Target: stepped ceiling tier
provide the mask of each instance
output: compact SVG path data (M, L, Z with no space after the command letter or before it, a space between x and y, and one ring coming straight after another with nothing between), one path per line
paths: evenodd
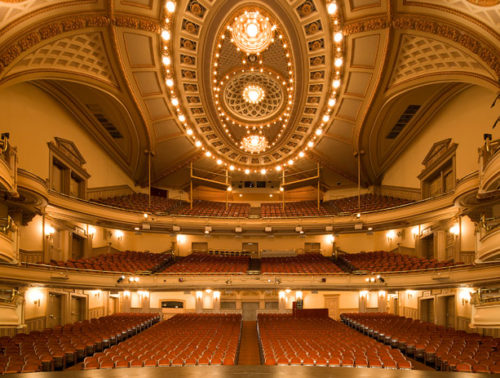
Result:
M318 162L322 168L321 177L324 188L353 186L357 183L359 157L362 185L378 184L389 167L422 131L440 108L469 86L478 85L497 91L500 69L499 0L336 0L268 0L264 1L194 0L163 1L151 0L0 0L0 84L30 83L48 92L79 120L84 127L137 183L146 185L148 175L148 153L152 152L152 183L159 186L184 187L190 179L186 167L192 162L196 168L221 172L232 167L232 178L260 177L263 168L269 181L283 169L292 172L314 169Z

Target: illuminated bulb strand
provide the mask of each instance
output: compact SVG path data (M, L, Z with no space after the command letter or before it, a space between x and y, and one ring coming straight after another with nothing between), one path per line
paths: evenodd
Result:
M274 166L275 170L280 170L284 167L293 165L296 160L305 156L307 150L313 146L318 137L322 135L325 124L325 115L329 116L336 102L337 90L341 87L340 71L343 61L342 45L343 37L337 13L337 6L335 1L326 4L331 20L331 30L333 30L333 38L336 47L334 59L334 78L332 82L332 91L329 97L328 104L328 108L320 114L322 121L316 129L307 143L307 146L290 158L289 157L287 162ZM165 3L165 10L168 14L165 18L165 23L161 33L163 41L162 52L162 60L165 70L165 83L169 90L169 94L171 98L178 98L174 90L175 82L171 68L172 60L169 51L169 44L172 36L169 27L172 21L176 7L174 1L169 1ZM185 122L185 117L182 112L179 105L175 106L179 118L184 120L182 122L188 136L197 147L208 151L200 140L192 133L195 128ZM243 171L248 175L251 171L258 172L258 169L251 169L244 167L236 167L232 164L222 160L223 156L217 157L210 153L211 157L218 160L232 171L236 169L239 171ZM293 84L294 80L292 76L288 81ZM291 54L287 52L287 58L291 59ZM222 44L218 43L219 53ZM224 39L224 33L220 38ZM290 76L294 73L290 71ZM267 171L263 169L264 173ZM170 3L173 3L174 7Z

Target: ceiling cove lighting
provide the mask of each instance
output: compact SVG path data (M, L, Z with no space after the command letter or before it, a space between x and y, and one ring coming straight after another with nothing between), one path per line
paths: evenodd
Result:
M275 124L280 125L281 131L276 135L281 136L288 123L294 99L294 92L295 82L293 66L293 55L290 49L291 43L286 40L286 34L279 30L278 23L263 12L254 7L242 10L230 20L218 37L218 43L214 52L214 80L218 74L219 64L218 60L221 54L222 43L225 38L230 38L237 50L247 54L243 62L247 67L251 64L263 65L263 59L261 53L271 46L275 41L280 41L286 53L289 68L289 78L282 84L287 86L285 95L289 106L282 117L271 124L261 126L265 128ZM333 122L338 94L341 84L341 73L343 65L343 33L336 1L328 1L323 5L324 9L329 16L328 34L334 47L334 54L331 67L331 80L330 94L327 94L327 105L319 111L317 120L307 138L295 150L266 167L266 171L280 166L284 168L292 165L299 159L305 156L305 152L314 146L324 134L328 122ZM172 54L173 44L177 42L178 36L174 35L172 27L182 11L177 6L176 1L169 0L164 3L163 26L159 34L162 40L161 57L165 78L166 92L172 105L176 108L177 114L187 113L180 102L185 102L185 95L180 90L174 77L176 60ZM219 165L249 174L251 172L258 172L259 168L255 167L251 168L249 163L236 162L228 153L222 153L214 149L202 135L198 127L190 120L177 117L187 131L186 136L197 148L201 148L207 157L213 159ZM249 102L259 103L267 95L263 89L248 88L245 96ZM224 118L221 117L222 127L236 146L241 148L242 140L238 143L231 134ZM214 91L215 99L222 83L215 79ZM262 154L266 149L275 145L277 141L266 141L268 147L255 154ZM257 60L253 63L248 57L252 54L257 55ZM250 148L256 148L257 142L249 143ZM252 131L247 129L247 134L252 135ZM210 150L210 154L205 153Z

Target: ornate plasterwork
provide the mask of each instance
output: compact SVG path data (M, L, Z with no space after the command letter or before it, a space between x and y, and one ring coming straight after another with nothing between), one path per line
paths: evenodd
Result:
M283 104L284 98L284 91L279 81L273 77L271 73L249 72L242 72L231 78L223 89L223 100L224 108L231 118L250 124L263 122L273 116L279 111ZM246 87L250 85L254 85L262 89L263 95L259 101L254 103L247 101L243 95Z
M44 41L64 33L89 28L105 27L111 24L118 27L132 28L142 30L159 33L161 27L156 21L143 18L125 15L117 15L113 18L103 15L83 15L81 16L73 16L61 19L55 22L40 25L33 29L26 32L7 45L2 47L0 51L0 74L16 59L24 52Z
M391 80L391 84L395 85L402 81L408 80L421 75L430 73L454 70L475 73L481 73L489 77L489 73L475 57L453 46L442 41L422 36L409 35L405 34L402 38L396 65Z
M234 18L234 21L230 27L232 40L231 40L240 50L248 54L257 54L266 50L273 41L273 32L275 29L275 25L272 25L269 18L262 14L258 11L246 11Z
M14 73L28 69L65 69L98 78L106 82L114 83L115 79L109 63L101 33L97 32L73 35L44 44L26 56L13 67L10 73Z

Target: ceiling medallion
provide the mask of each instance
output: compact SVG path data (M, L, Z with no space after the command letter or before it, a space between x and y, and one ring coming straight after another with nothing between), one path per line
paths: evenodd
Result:
M247 85L244 89L242 95L245 101L251 104L257 104L262 101L265 95L265 91L262 87L257 85L251 84L252 85Z
M267 148L268 144L267 139L265 136L259 135L250 135L245 137L244 137L241 142L241 148L248 152L253 153L258 153L262 152Z
M228 27L231 32L232 42L242 51L248 54L256 54L265 50L274 41L273 32L276 28L276 26L271 24L269 18L264 16L258 11L245 11L244 13L234 19L234 23Z

